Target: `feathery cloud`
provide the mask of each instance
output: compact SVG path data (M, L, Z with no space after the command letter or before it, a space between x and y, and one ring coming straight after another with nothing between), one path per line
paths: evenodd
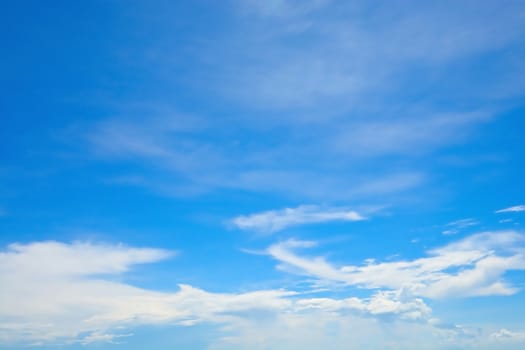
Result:
M437 249L429 250L426 257L405 261L380 262L368 261L365 265L336 267L328 262L322 257L303 257L294 252L298 248L312 247L316 242L310 242L290 240L270 246L266 252L281 263L279 267L322 280L357 286L369 289L386 288L390 290L401 290L411 295L433 298L503 295L510 295L517 292L517 288L506 282L503 278L504 273L511 270L525 270L525 236L513 231L479 233Z
M503 213L516 212L520 212L525 211L525 205L516 205L518 206L514 206L502 209L496 211L496 213Z
M463 229L479 225L479 221L476 220L472 218L465 218L467 219L462 219L451 222L445 225L447 229L441 232L445 235L453 235L458 233Z
M295 208L287 208L280 210L274 210L243 216L239 216L231 220L231 223L240 229L245 230L251 230L264 233L272 233L283 230L291 226L336 221L361 221L367 219L355 211L348 210L344 208L324 208L314 205L302 205Z

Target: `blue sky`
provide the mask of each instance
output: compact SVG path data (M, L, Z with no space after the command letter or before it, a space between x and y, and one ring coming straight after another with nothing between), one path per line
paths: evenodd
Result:
M522 349L525 344L525 316L519 310L525 303L525 198L524 177L525 5L522 1L339 1L323 0L127 1L58 1L11 1L0 13L2 91L0 143L0 348L75 349L300 349Z

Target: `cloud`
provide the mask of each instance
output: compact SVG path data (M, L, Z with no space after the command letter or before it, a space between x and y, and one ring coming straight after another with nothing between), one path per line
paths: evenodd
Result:
M514 232L478 234L428 252L429 257L408 261L381 263L370 261L365 265L335 268L322 258L301 258L292 251L314 247L316 242L291 240L273 246L267 251L288 267L293 267L311 276L371 288L369 296L319 296L317 292L274 289L222 293L210 292L188 285L180 285L176 291L159 291L134 286L125 282L125 273L138 264L152 263L169 258L174 253L161 249L129 247L121 244L111 245L85 242L63 243L51 241L9 245L0 256L0 346L89 343L103 342L115 344L129 341L135 328L146 325L170 325L177 328L211 324L218 331L208 337L210 349L279 349L295 348L316 349L320 346L337 349L360 349L368 343L382 349L387 345L394 349L416 349L432 340L430 349L442 349L469 344L474 348L485 340L482 336L466 327L436 321L432 316L432 311L423 298L443 295L447 290L465 296L465 287L469 288L468 295L501 294L494 286L498 284L507 292L509 288L500 279L504 271L522 267L522 236ZM427 286L419 289L409 288L407 281ZM519 333L502 332L493 338L514 336ZM479 281L471 284L472 272Z
M450 146L465 138L474 126L491 120L491 116L485 113L475 112L465 112L434 115L429 115L422 118L409 118L381 119L353 122L340 127L334 142L337 149L346 153L369 157L373 156L401 154L406 155L417 155L441 147Z
M496 211L496 213L503 213L516 212L520 212L525 211L525 205L516 205L518 206L514 206L502 209Z
M344 208L324 208L314 205L302 205L295 208L287 208L280 210L275 210L258 213L245 216L239 216L231 220L231 223L241 230L251 230L264 233L274 233L283 230L292 226L337 221L361 221L367 219L355 211L348 210Z
M426 305L422 299L415 298L407 300L398 291L382 291L376 293L366 300L354 297L345 299L337 300L329 298L321 298L301 299L295 304L301 309L319 309L327 311L333 311L356 310L369 314L378 316L383 315L398 315L401 319L412 320L427 320L431 314L431 309Z
M274 193L308 199L345 199L363 197L391 195L416 188L425 182L426 174L416 171L394 171L387 169L383 172L363 170L358 173L352 173L346 168L355 164L353 160L325 145L320 149L303 145L303 141L294 139L283 141L269 147L257 128L246 126L249 131L250 141L232 142L227 130L221 124L183 115L155 118L148 123L130 118L114 118L90 126L84 137L93 155L98 159L124 162L134 165L132 173L118 175L105 179L105 183L148 187L158 193L171 196L196 195L222 189L238 189L256 192ZM327 158L333 158L336 162L327 162ZM312 160L305 163L302 159ZM333 163L339 164L335 169Z
M186 115L172 109L159 109L158 102L144 101L141 107L127 101L115 113L119 116L82 128L90 149L97 157L131 163L134 167L122 167L131 173L115 174L116 178L169 195L199 194L227 189L274 193L306 200L347 199L383 193L405 193L419 186L428 177L421 165L429 163L409 159L462 143L482 125L492 120L499 112L494 103L480 104L491 99L477 97L490 83L477 83L451 91L450 77L456 77L463 82L473 81L463 65L466 57L478 62L488 53L494 54L496 61L501 62L504 50L522 40L521 20L514 6L503 7L493 1L479 7L466 2L453 5L456 11L449 12L450 5L440 4L395 5L385 2L375 6L359 1L348 4L319 0L302 1L290 0L255 1L239 0L234 2L238 7L261 16L244 16L232 22L231 30L216 32L213 40L194 42L186 77L206 84L195 87L197 94L229 106L228 112L197 108L192 111L200 117ZM179 71L181 62L159 48L163 60L149 66L162 71ZM479 68L475 72L490 72L495 70ZM441 103L458 98L461 103ZM162 74L163 79L170 79L170 74ZM406 77L418 76L415 82ZM514 73L511 78L521 81ZM77 143L78 135L71 138Z
M503 231L499 232L488 232L476 234L443 247L427 251L427 257L404 261L379 262L369 261L363 265L356 266L352 265L336 267L328 262L322 257L303 257L294 252L298 248L312 247L316 243L291 240L273 245L267 249L267 253L280 262L279 267L288 271L301 274L324 281L356 286L367 289L386 288L390 290L403 291L411 295L435 299L441 298L498 295L510 295L517 292L517 288L511 285L502 278L505 272L513 270L525 270L524 243L524 236L514 231Z
M446 225L446 226L460 228L465 228L478 225L479 223L476 219L470 218L465 218L467 219L462 219L451 222Z
M142 325L170 325L184 327L205 323L220 325L225 339L242 338L242 332L252 332L261 327L269 327L274 323L294 319L306 322L328 317L334 322L345 322L351 319L356 323L371 317L380 321L385 318L398 322L427 322L432 310L421 300L393 291L379 291L367 298L348 297L343 299L306 297L294 291L278 290L258 290L240 293L212 293L187 285L180 285L178 291L164 292L135 287L124 282L122 273L135 265L160 261L172 255L169 251L147 248L133 248L122 245L104 245L89 243L36 242L27 244L11 244L0 256L0 344L31 344L36 345L104 342L117 343L132 335L129 330ZM283 326L294 329L294 323Z
M448 228L442 232L445 235L453 235L458 233L463 229L479 225L478 221L472 218L465 218L467 219L462 219L451 222L445 225Z
M29 245L17 244L12 244L8 246L7 252L0 254L1 271L11 271L16 269L19 274L24 275L34 274L49 277L55 277L86 276L100 274L116 274L126 272L132 265L156 262L171 257L175 253L159 249L140 248L142 249L129 248L123 245L109 246L78 242L71 244L50 241L34 243Z
M217 59L217 71L211 71L219 76L218 89L236 99L265 108L287 109L291 107L311 108L321 105L334 110L336 104L351 109L368 105L370 100L378 101L380 96L404 95L413 91L415 81L401 78L411 72L428 78L434 89L437 84L445 96L451 97L450 85L440 83L436 76L447 75L451 66L466 58L476 61L485 54L521 42L520 37L523 32L520 15L522 6L510 6L503 8L496 2L488 1L481 7L468 2L454 3L447 1L431 4L383 2L373 5L365 1L358 1L342 4L337 2L305 1L303 6L291 6L295 1L276 0L256 6L254 1L244 1L253 12L264 14L259 20L245 19L243 31L221 44L231 48ZM474 79L466 79L469 88L455 89L460 95L471 97L485 88L473 84ZM276 15L285 20L276 27L274 21ZM427 85L417 80L417 87ZM246 51L239 50L240 42ZM454 6L455 10L452 14L449 6ZM447 76L446 82L456 78ZM468 75L464 68L461 73ZM499 80L496 76L490 80Z
M409 191L419 187L425 183L426 175L421 172L394 172L388 171L379 175L371 174L363 178L362 174L345 173L342 169L332 169L332 172L324 171L324 167L315 170L311 168L305 171L297 170L291 170L281 171L269 170L248 171L231 175L234 180L233 186L248 190L291 195L295 197L312 199L344 199L369 198L378 197L383 199L387 196L391 196Z
M206 321L225 322L234 312L259 309L283 309L291 302L283 297L295 294L280 290L233 294L213 294L182 284L179 291L171 293L160 292L139 288L116 280L111 276L120 275L134 265L159 261L173 255L165 250L145 248L132 248L121 245L102 245L87 243L66 244L55 242L39 242L28 244L11 244L0 256L0 340L4 343L90 342L99 341L110 341L125 336L119 330L145 324L159 324L170 323L188 325Z
M525 332L516 332L510 331L506 329L500 329L500 330L491 334L490 337L491 339L496 340L508 342L524 342L525 340Z

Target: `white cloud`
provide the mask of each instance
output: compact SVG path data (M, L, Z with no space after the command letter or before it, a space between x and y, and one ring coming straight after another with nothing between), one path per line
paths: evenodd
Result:
M114 344L118 344L121 343L117 340L120 338L129 337L134 335L132 334L118 334L104 333L94 332L90 334L89 334L81 339L79 342L83 345L85 345L93 343L102 342Z
M346 296L341 298L328 297L283 290L258 290L240 293L212 293L187 285L180 285L178 291L164 292L135 287L124 282L123 273L136 264L150 263L164 259L174 254L161 249L133 248L122 245L104 245L89 243L38 242L27 244L11 244L0 256L0 345L37 345L106 342L115 344L128 342L134 328L143 325L172 325L176 327L187 327L205 323L217 326L218 333L209 338L210 349L276 349L301 348L360 349L371 344L377 348L410 349L442 349L463 344L467 333L470 342L475 342L478 336L466 327L454 325L446 326L432 318L432 310L417 294L406 288L394 288L387 290L374 290L369 297ZM370 260L367 266L336 269L321 258L307 259L296 256L291 250L312 247L316 243L304 241L289 241L272 247L270 252L285 264L294 266L316 276L334 280L353 278L369 284L398 279L405 282L408 276L426 275L419 283L446 281L444 269L463 266L465 261L483 262L492 266L495 261L500 269L517 266L513 262L520 249L516 246L522 237L513 232L495 234L479 234L428 253L433 256L412 261L382 264ZM379 278L366 281L365 276L379 274ZM508 253L508 261L493 252ZM393 275L391 280L386 277L387 272ZM404 270L413 270L405 275ZM490 287L490 283L481 285Z
M371 261L359 266L348 266L336 267L328 262L322 257L303 257L294 252L298 248L310 247L316 243L291 240L276 244L268 248L267 253L280 262L279 268L327 281L357 286L370 289L383 288L405 292L411 295L434 298L498 295L508 295L516 293L517 289L503 279L505 272L512 270L525 270L524 244L524 236L511 230L501 232L489 232L476 234L443 247L428 251L426 257L405 261L379 262Z
M296 307L308 309L321 309L327 311L332 311L357 310L369 314L378 316L383 315L398 315L401 319L412 320L427 320L431 314L431 309L426 305L422 299L414 298L409 299L404 297L400 292L394 291L381 291L376 293L371 297L365 300L354 297L337 300L329 298L320 298L302 299L297 302Z
M284 313L266 323L258 323L246 322L235 324L236 329L234 334L212 345L209 349L218 350L254 349L259 350L267 349L278 350L298 349L313 350L319 349L344 350L378 349L407 350L425 350L480 349L486 339L477 329L452 324L447 327L437 326L433 319L426 322L416 322L408 320L400 321L397 317L390 318L385 315L385 322L381 321L382 317L355 317L349 312L330 312L332 301L319 299L305 302L308 307L301 312ZM352 304L351 300L343 303ZM495 345L494 350L501 349Z
M479 225L478 221L472 218L465 218L467 219L462 219L451 222L445 225L447 229L441 232L445 235L451 235L459 233L462 229L468 228L474 226Z
M502 209L496 211L496 213L503 213L516 212L520 212L525 211L525 205L516 205L518 206L514 206Z
M499 331L495 332L490 335L490 338L494 340L515 342L521 342L525 341L525 332L518 332L510 331L506 329L500 329Z
M34 243L29 245L17 244L10 244L6 252L0 254L0 272L7 272L16 270L18 274L27 275L31 274L49 277L58 277L85 276L99 274L117 274L127 271L132 265L156 262L167 258L176 253L164 250L144 248L139 249L131 248L121 245L95 245L88 243L78 242L71 244L50 241Z
M86 243L65 244L54 242L41 242L24 245L11 244L5 252L0 253L0 338L3 343L26 342L37 343L41 342L76 341L87 343L99 340L111 341L123 335L114 332L120 327L130 327L142 324L175 323L186 324L207 321L220 321L229 312L261 308L272 309L287 306L289 301L282 298L294 293L282 291L261 291L239 294L213 294L188 286L181 285L178 292L166 293L143 289L115 280L112 276L119 275L135 264L155 262L168 257L171 253L163 250L144 248L131 248L120 245L111 246Z
M460 228L465 228L478 225L479 223L478 221L472 218L465 218L467 219L462 219L451 222L446 225L446 226Z
M38 345L67 343L124 342L121 338L131 336L130 329L142 325L170 324L182 327L205 323L220 325L225 338L240 340L243 332L252 333L262 327L271 327L276 319L282 321L287 328L294 328L295 324L285 324L294 320L309 323L324 317L336 322L368 320L372 317L380 321L383 317L401 322L426 322L432 311L422 300L391 291L377 292L368 298L307 298L293 291L277 290L259 290L241 293L212 293L187 285L180 285L179 291L163 292L135 287L122 281L122 273L135 264L155 262L170 256L170 252L158 249L132 248L121 245L103 245L88 243L67 244L55 242L41 242L28 244L12 244L0 256L0 344L27 344ZM271 338L259 333L258 338L264 337L266 342Z
M274 210L243 216L239 216L231 220L231 223L240 229L245 230L251 230L266 233L273 233L287 228L292 226L318 223L334 221L359 221L367 219L355 211L352 211L345 208L324 208L313 205L302 205L295 208L287 208L280 210Z

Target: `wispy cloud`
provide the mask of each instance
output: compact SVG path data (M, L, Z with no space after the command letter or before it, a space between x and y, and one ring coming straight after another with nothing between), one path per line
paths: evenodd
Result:
M287 208L279 210L274 210L237 217L231 220L231 223L238 228L244 230L251 230L263 233L272 233L283 230L292 226L318 223L334 221L359 221L367 219L357 212L343 208L324 208L314 205L302 205L295 208Z
M432 298L459 297L491 295L508 295L516 293L518 289L502 279L505 272L512 270L525 270L525 261L524 236L511 230L502 232L488 232L473 235L443 247L427 251L428 257L405 261L380 262L370 261L363 265L357 266L353 265L337 267L329 263L322 257L309 258L298 255L294 250L315 245L315 242L294 241L294 240L279 243L268 248L267 253L281 263L281 268L323 280L372 289L379 288L387 288L393 290L402 290L409 294Z
M503 213L520 212L525 211L525 205L516 205L518 206L514 206L502 209L496 211L496 213Z
M159 110L157 102L146 102L139 108L125 100L115 114L122 115L83 128L91 151L98 157L134 164L129 173L115 175L120 178L138 176L149 180L134 183L170 195L207 192L225 189L238 189L299 197L301 201L323 198L346 200L369 195L365 189L378 189L372 185L384 182L383 193L404 193L420 186L429 175L417 158L464 142L481 126L496 118L500 109L493 103L479 103L487 100L486 82L451 90L450 78L466 57L479 60L487 53L494 53L503 63L507 50L498 50L522 43L521 18L512 6L502 7L496 2L487 2L481 7L466 3L455 5L457 12L451 13L447 4L411 4L410 9L384 2L376 7L361 1L350 4L320 0L301 1L289 0L256 1L239 0L233 2L239 16L233 25L236 30L220 31L214 39L195 44L191 64L186 76L204 82L196 91L228 106L228 111L212 112L208 109L195 108L193 117L172 109ZM174 71L168 51L164 60L154 65L161 71ZM431 91L416 104L407 102L420 95L417 91ZM423 77L417 84L405 79L412 74ZM524 81L512 73L508 79ZM499 75L486 78L491 81L501 79ZM442 99L453 101L443 108ZM459 77L462 82L473 80Z
M248 141L230 142L228 132L222 125L183 115L170 117L160 117L149 123L131 119L110 119L92 125L84 136L94 156L101 159L131 163L135 165L135 173L119 175L114 178L105 179L105 183L117 183L148 187L157 192L172 195L198 194L221 189L239 189L260 192L278 193L308 199L344 199L393 194L409 191L425 183L425 174L418 171L394 171L387 169L383 172L368 172L364 169L358 173L349 173L348 168L358 163L332 148L305 147L299 139L286 139L269 149L262 138L260 142ZM258 130L247 127L250 132L259 135ZM213 130L213 137L209 137L210 130ZM308 159L313 161L305 162L300 159ZM328 162L327 158L335 160Z
M476 219L470 218L465 218L467 219L462 219L451 222L445 225L447 229L441 232L445 235L451 235L459 233L463 229L479 225L479 223Z
M348 153L367 157L394 154L413 155L422 153L444 146L450 146L465 138L475 125L491 120L491 116L483 113L469 112L471 113L454 113L431 116L423 118L400 118L380 120L380 119L350 123L341 128L335 139L337 149Z
M451 222L446 225L446 226L460 228L465 228L475 226L479 224L479 223L476 219L470 218L465 218L467 219L462 219Z
M334 100L344 106L361 107L379 95L391 96L394 90L401 92L410 90L410 83L398 77L415 68L436 82L428 71L436 72L435 67L447 67L466 57L472 58L521 41L520 11L513 7L503 8L496 2L488 1L481 7L465 2L460 4L447 2L436 4L396 4L389 2L373 5L363 0L342 4L337 2L307 1L290 9L304 9L308 11L288 11L293 1L268 1L262 6L255 1L243 1L241 8L251 8L253 12L263 14L257 22L247 17L245 31L225 42L232 50L223 50L232 54L217 58L224 71L212 72L225 78L219 78L219 83L230 82L217 89L238 99L258 106L284 108L291 106L309 107L321 105L333 108ZM472 85L467 95L464 91L457 91L470 97L485 88ZM319 14L312 10L324 5L334 5ZM280 17L282 22L275 26L275 14L286 14ZM239 52L239 42L243 42L247 52ZM456 12L450 13L449 8L454 4ZM232 81L231 74L232 70L237 73ZM307 38L308 45L302 45ZM296 16L285 16L292 13Z

